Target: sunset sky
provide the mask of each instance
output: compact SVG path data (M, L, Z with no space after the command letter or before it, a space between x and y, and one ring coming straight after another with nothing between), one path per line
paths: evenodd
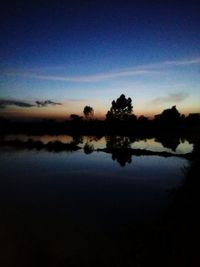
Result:
M176 105L178 110L182 113L200 112L200 0L181 1L103 1L83 1L61 1L3 1L0 5L0 30L1 34L0 51L0 116L19 118L67 118L71 113L81 114L85 105L93 106L96 117L103 117L111 106L111 102L123 93L133 101L133 110L136 115L152 116L171 106ZM43 104L38 106L35 101L39 101Z

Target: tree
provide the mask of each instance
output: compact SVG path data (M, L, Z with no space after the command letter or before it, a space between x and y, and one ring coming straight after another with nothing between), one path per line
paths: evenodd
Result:
M126 120L131 118L132 117L132 113L133 109L132 102L131 98L126 98L124 94L122 94L116 101L114 100L112 101L112 105L110 109L111 110L107 112L106 117L109 120L117 119L120 120Z
M141 115L140 117L139 115L138 122L145 123L149 121L148 117L146 117L143 115Z
M77 121L75 122L80 121L84 118L83 117L76 114L72 114L71 113L70 118L72 121Z
M84 115L86 119L92 118L94 116L94 112L93 108L89 106L85 106L83 112Z
M176 124L181 122L181 115L177 109L176 110L176 106L171 106L173 107L169 109L165 109L162 113L155 116L155 120L161 123L164 123L165 125Z

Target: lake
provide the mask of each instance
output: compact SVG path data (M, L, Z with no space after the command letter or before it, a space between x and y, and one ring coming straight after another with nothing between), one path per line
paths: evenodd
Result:
M120 225L143 224L149 224L161 220L173 198L173 190L180 186L184 181L185 169L189 164L188 160L178 156L192 151L193 145L186 140L160 141L156 139L132 140L128 137L91 137L49 136L26 136L20 135L3 137L4 141L17 139L25 141L30 140L38 140L44 143L58 141L64 143L69 143L76 139L79 149L75 151L49 152L44 149L22 149L9 146L1 146L0 159L1 164L0 173L0 196L2 248L6 255L14 252L14 260L18 261L22 254L25 264L30 257L34 265L33 258L41 257L41 253L52 254L55 261L59 259L66 263L65 250L67 246L70 262L76 264L76 254L85 262L85 255L94 247L105 242L106 236L105 232L111 229L117 229ZM122 149L127 148L133 149L141 149L158 152L163 151L173 154L169 157L164 157L157 155L125 155ZM106 146L118 148L118 152L108 153L103 150Z

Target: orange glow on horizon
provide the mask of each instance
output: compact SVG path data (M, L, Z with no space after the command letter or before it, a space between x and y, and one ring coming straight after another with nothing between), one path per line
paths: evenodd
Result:
M70 116L72 113L61 110L58 108L56 109L55 107L51 109L49 107L44 109L40 108L34 108L26 109L16 108L8 109L4 110L1 114L1 118L2 117L10 119L35 119L37 120L46 119L65 120L70 119ZM140 110L136 112L132 112L138 117L142 115L143 115L149 118L149 119L153 119L156 114L160 114L163 110L156 110L156 109L153 111L146 111ZM106 117L107 110L106 112L100 111L96 111L94 114L94 119L104 120ZM190 109L188 108L183 112L179 110L180 113L185 115L186 116L190 113L199 113L199 111L197 110ZM72 114L76 114L84 117L82 113L80 112L75 112Z
M92 103L91 107L92 106L94 110L94 119L105 120L107 111L110 109L110 103L106 104L102 101L95 100L91 101L87 100L73 101L64 101L62 105L52 106L49 105L44 107L35 107L25 108L13 106L9 106L1 110L1 116L7 118L13 119L36 120L48 119L61 120L66 120L70 119L70 114L76 114L80 116L84 117L83 110L85 105L88 105L88 103ZM167 108L171 108L172 105L154 106L145 104L145 102L141 103L136 103L133 108L133 113L138 117L142 115L146 116L150 119L153 119L155 115L162 113L163 110ZM185 114L186 116L190 113L198 113L199 109L197 104L192 106L190 102L189 104L185 106L177 105L177 109L181 114Z

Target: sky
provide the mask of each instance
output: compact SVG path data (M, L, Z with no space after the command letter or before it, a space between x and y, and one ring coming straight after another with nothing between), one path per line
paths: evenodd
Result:
M47 118L66 119L72 114L83 115L83 109L86 104L93 107L96 118L103 118L110 107L113 99L117 99L122 93L127 97L131 97L132 101L134 114L151 117L165 109L175 105L180 112L186 114L200 111L200 0L164 1L142 1L83 0L63 1L16 1L2 0L0 6L0 116L11 118Z

